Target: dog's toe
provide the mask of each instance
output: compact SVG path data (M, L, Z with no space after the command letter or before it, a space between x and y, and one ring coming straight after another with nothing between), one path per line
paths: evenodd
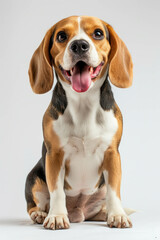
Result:
M47 216L47 213L42 211L35 211L33 212L32 212L30 216L33 221L34 222L39 224L43 224L44 221Z
M55 230L60 229L68 229L70 225L69 223L69 219L68 219L67 215L48 215L45 220L43 224L43 226L47 229Z
M113 227L120 228L131 228L132 226L132 224L130 220L127 215L109 215L107 221L108 225L111 229Z

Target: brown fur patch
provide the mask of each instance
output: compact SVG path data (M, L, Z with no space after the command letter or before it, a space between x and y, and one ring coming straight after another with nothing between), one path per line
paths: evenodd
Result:
M46 183L44 181L37 177L37 178L34 185L33 186L32 191L33 199L36 204L37 206L39 202L39 201L36 196L36 193L39 192L45 192L46 190Z
M41 43L34 53L31 59L28 72L31 86L34 92L40 94L45 93L50 90L53 84L53 72L52 65L50 60L49 51L49 47L50 39L54 30L54 25L51 29L49 29Z
M69 184L65 178L64 183L64 189L67 190L71 190L72 188Z
M64 153L60 146L60 143L59 138L56 134L53 129L53 120L49 113L49 109L47 109L43 119L43 127L44 139L47 150L46 157L46 178L48 187L50 192L52 192L56 189L56 185L58 177L62 164Z
M109 32L111 49L109 56L109 64L110 62L109 69L109 77L111 81L114 85L118 87L125 88L129 87L132 85L133 75L133 64L131 56L126 46L114 30L110 25L104 22L103 22L106 26Z
M41 210L36 206L37 207L30 208L28 211L29 215L31 215L33 211L34 212L39 211Z
M104 158L103 165L101 166L99 171L103 170L102 169L107 171L108 173L108 182L111 186L116 192L117 195L120 199L120 194L121 176L121 164L120 155L118 149L122 133L122 129L123 125L122 120L122 116L120 110L116 104L115 106L114 113L118 123L118 129L116 133L113 138L112 142L110 146L107 150L104 155Z
M108 182L111 186L116 192L117 195L120 199L120 192L121 174L121 167L120 156L117 150L111 147L109 147L105 153L104 158L104 168L108 173Z

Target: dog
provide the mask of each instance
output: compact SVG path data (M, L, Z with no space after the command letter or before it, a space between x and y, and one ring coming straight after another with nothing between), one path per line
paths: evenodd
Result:
M29 67L29 77L31 86L34 92L38 94L42 94L47 92L52 88L54 75L53 74L53 68L57 79L53 92L51 101L43 117L43 132L44 140L42 148L42 157L28 175L26 180L25 191L25 196L27 203L27 210L32 220L36 223L42 224L47 229L65 229L69 228L71 222L81 222L86 220L93 221L106 221L109 227L128 228L132 226L131 221L128 216L132 212L123 209L120 198L121 172L121 166L120 155L118 149L122 134L122 115L118 106L115 101L111 88L110 82L120 88L126 88L132 85L133 71L133 65L131 56L126 46L111 26L98 18L86 16L71 16L60 21L50 28L39 46L32 56Z

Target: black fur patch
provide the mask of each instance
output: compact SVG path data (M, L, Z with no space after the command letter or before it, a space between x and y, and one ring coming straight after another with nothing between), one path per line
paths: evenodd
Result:
M55 119L58 119L57 113L56 112L63 114L66 108L68 103L67 104L67 100L65 92L60 82L58 81L54 89L52 98L51 103L53 107L52 109L51 107L51 113Z
M112 109L114 110L115 101L114 98L111 88L110 84L108 80L108 76L107 76L102 86L101 85L100 94L100 104L101 106L104 110L108 110Z
M104 175L102 173L100 181L98 188L101 188L105 183Z
M52 118L56 120L57 120L59 115L58 114L57 110L55 109L53 105L52 104L49 110L49 113Z
M46 182L45 171L45 162L46 148L43 142L42 151L42 157L30 172L27 177L25 187L25 196L27 203L27 210L28 210L36 205L33 200L32 189L34 185L37 178L37 177L41 179L45 182Z

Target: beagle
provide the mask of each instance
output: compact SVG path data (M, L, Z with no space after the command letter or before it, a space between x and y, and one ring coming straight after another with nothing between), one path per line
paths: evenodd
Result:
M57 80L53 93L51 101L43 117L43 131L44 141L42 149L42 157L28 175L25 187L25 195L27 203L27 210L32 220L36 223L40 223L47 229L64 229L69 228L71 222L81 222L86 220L93 221L106 221L109 227L127 228L132 226L131 222L128 216L129 212L122 207L120 196L121 174L121 166L120 155L118 149L121 138L123 125L121 112L114 99L109 80L116 86L122 88L129 87L132 83L132 72L133 66L131 56L125 44L119 37L111 26L98 18L85 16L74 16L61 20L49 29L44 38L32 57L29 68L29 77L31 86L34 92L40 94L48 92L52 87L54 78L53 69L54 69Z

